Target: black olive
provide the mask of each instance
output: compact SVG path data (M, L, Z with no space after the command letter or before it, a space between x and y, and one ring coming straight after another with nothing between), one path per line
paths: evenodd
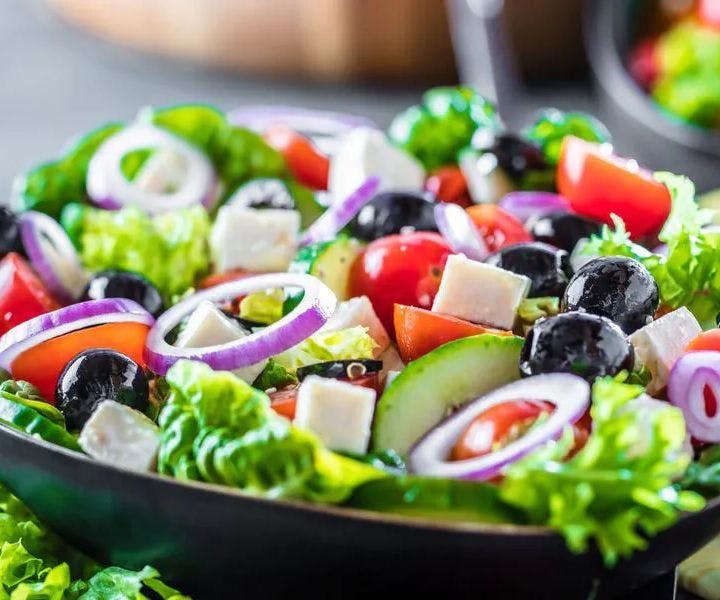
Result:
M80 300L94 300L106 298L125 298L133 300L142 306L153 315L157 317L163 312L164 308L162 298L157 289L141 275L130 272L114 270L97 272L89 281L82 295Z
M531 281L531 287L529 297L562 296L569 279L568 274L570 270L569 259L567 252L539 242L515 244L508 246L493 254L486 259L487 263L518 274L527 276Z
M106 400L113 400L143 412L148 408L149 387L147 378L142 368L127 356L111 349L93 349L82 352L68 362L58 380L55 393L57 406L64 415L69 429L78 430L82 428L99 404Z
M518 181L529 171L545 171L548 167L541 149L530 142L510 133L497 133L487 128L477 130L472 139L472 147L482 153L491 153L497 158L498 164L512 180Z
M570 312L539 320L529 332L522 350L520 360L520 372L524 377L543 373L564 372L576 374L592 382L595 378L608 375L613 376L623 370L632 370L634 363L633 348L620 328L607 318L580 312Z
M299 381L310 375L316 375L327 378L346 379L354 379L369 373L375 373L381 371L383 364L381 360L359 359L350 359L348 360L338 360L312 364L297 369L297 376Z
M17 252L23 255L25 254L21 238L18 219L15 213L5 206L0 206L0 254L5 254L11 252Z
M353 236L366 241L370 241L406 230L425 231L438 231L434 216L434 199L431 194L417 191L405 191L397 190L393 191L380 192L362 208L349 224L350 230Z
M588 238L594 234L600 234L601 224L576 214L561 212L553 212L530 220L527 226L535 240L550 244L571 253L579 241L584 238Z
M571 279L561 300L560 307L562 311L581 311L606 317L613 321L628 335L651 322L658 306L659 300L658 287L653 277L643 265L634 259L616 256L596 258L582 266Z
M261 178L250 181L242 186L233 195L231 202L248 208L259 209L279 209L292 210L296 207L294 199L285 183L281 179Z

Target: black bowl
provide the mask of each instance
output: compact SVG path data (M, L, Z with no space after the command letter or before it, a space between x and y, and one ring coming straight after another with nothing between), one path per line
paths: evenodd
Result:
M321 598L389 597L415 594L481 598L588 598L595 589L599 598L610 598L673 570L675 565L712 538L720 529L720 499L713 500L702 512L682 516L675 526L653 538L648 549L608 571L595 550L577 556L568 551L562 538L546 528L468 523L443 523L295 502L260 499L220 486L179 482L163 476L134 473L98 463L82 455L27 436L0 425L0 480L60 534L99 561L136 569L150 563L160 569L164 576L201 600L207 598L275 598L309 594Z
M601 117L620 142L618 149L622 154L639 158L648 167L685 174L694 180L699 190L706 191L720 186L720 134L688 123L661 108L632 79L625 66L629 48L634 40L636 25L648 3L641 0L593 0L586 21L586 39L588 55L599 93Z

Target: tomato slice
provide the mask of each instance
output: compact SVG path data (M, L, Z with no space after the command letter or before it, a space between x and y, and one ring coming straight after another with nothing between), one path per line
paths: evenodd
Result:
M82 351L94 348L108 348L116 350L126 355L144 367L143 351L149 327L140 323L108 323L71 332L43 342L25 351L15 358L10 368L13 378L28 381L39 389L43 397L51 404L55 404L55 390L59 376L66 365L71 359Z
M699 0L698 7L698 14L702 23L707 26L717 29L720 29L720 0Z
M223 272L212 274L205 277L198 283L198 289L205 289L229 282L241 279L259 274L259 273L247 271L243 269L234 269Z
M720 328L715 328L701 333L688 344L685 349L686 352L699 351L720 351Z
M283 155L292 174L302 184L317 190L327 190L328 183L329 163L328 157L317 148L311 140L284 125L275 125L266 130L263 135L265 141Z
M568 198L574 211L581 215L612 224L611 214L615 214L622 218L631 236L635 238L653 234L661 228L670 213L671 197L667 187L653 178L650 172L640 169L635 162L612 155L599 144L591 143L569 135L564 139L557 171L558 192Z
M0 335L4 334L15 326L34 317L59 308L60 304L53 298L28 264L19 254L13 252L6 255L0 262Z
M511 332L482 326L448 315L437 313L417 307L395 304L394 309L394 322L397 345L402 359L406 363L416 359L444 344L457 339L487 333L503 336L510 336Z
M490 204L473 205L466 210L485 241L490 251L494 252L506 246L518 243L532 241L532 236L525 228L522 222L514 216L496 205Z
M427 178L425 182L425 189L433 194L439 201L458 204L464 208L471 206L472 204L466 179L459 166L446 166L433 171Z

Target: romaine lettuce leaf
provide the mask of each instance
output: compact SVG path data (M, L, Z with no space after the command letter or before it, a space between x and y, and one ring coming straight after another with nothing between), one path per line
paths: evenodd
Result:
M549 525L563 534L572 552L584 552L590 539L595 540L607 564L614 565L618 559L648 546L644 535L652 535L674 523L680 511L701 509L704 504L702 497L693 492L677 490L672 483L684 474L690 458L681 451L685 437L683 413L671 405L648 414L644 410L634 409L631 402L643 392L642 386L626 384L608 377L597 380L593 386L591 415L593 419L593 430L585 446L572 458L564 460L574 443L572 431L568 428L563 437L508 467L500 489L502 499L524 512L532 523ZM636 450L642 445L642 453Z
M297 383L297 376L271 358L266 364L263 370L253 383L253 387L263 391L273 388L278 389Z
M375 341L369 336L367 328L359 326L333 331L320 331L309 337L299 344L274 357L277 363L294 372L301 367L320 362L349 359L368 359L373 358L373 351L376 345Z

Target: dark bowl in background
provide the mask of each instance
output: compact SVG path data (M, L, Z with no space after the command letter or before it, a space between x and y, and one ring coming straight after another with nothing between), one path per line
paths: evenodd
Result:
M600 106L600 116L612 132L622 132L622 145L617 149L623 155L640 157L645 165L655 170L667 170L688 175L696 184L699 191L706 191L720 187L720 134L685 122L661 108L632 79L626 68L626 57L634 40L637 25L648 5L646 0L592 0L585 24L587 53L596 82Z

